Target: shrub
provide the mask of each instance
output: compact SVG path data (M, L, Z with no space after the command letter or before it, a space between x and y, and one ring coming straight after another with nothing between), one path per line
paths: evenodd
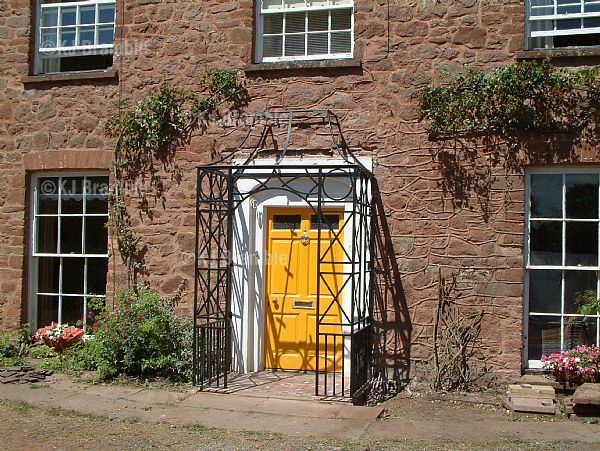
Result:
M0 366L15 366L22 365L23 361L20 355L20 351L18 343L19 342L17 333L3 332L5 333L0 333Z
M176 381L187 381L191 379L192 331L191 321L176 315L173 311L173 303L160 297L156 292L142 287L138 292L128 291L119 291L115 297L115 308L107 313L99 322L93 338L73 349L71 353L72 366L79 366L79 369L96 369L101 379L109 379L121 374L138 377L164 377Z

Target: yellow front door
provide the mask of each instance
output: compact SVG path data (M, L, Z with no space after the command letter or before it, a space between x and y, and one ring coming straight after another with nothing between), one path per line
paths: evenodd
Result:
M317 277L318 225L316 216L311 208L278 208L268 210L267 263L265 337L265 367L300 370L316 370ZM342 211L329 211L324 213L324 217L336 232L332 232L325 226L321 233L321 254L328 263L321 266L322 272L341 273L343 265L342 235L343 217ZM320 333L341 334L342 310L341 292L336 300L332 293L337 294L341 289L343 277L339 274L328 274L320 283L320 313L326 315L322 321L333 325L321 326ZM325 336L321 336L320 343L319 370L332 371L334 363L337 372L342 366L343 343L339 336L334 340L333 336L327 337L327 352L325 352ZM334 237L334 233L340 233L338 242Z

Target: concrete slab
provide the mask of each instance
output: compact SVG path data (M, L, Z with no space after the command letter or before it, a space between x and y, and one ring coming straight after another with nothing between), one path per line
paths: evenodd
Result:
M202 393L193 394L179 403L179 406L211 409L212 408L221 410L240 411L251 411L258 405L264 401L264 399L254 397L250 397L213 393Z
M110 385L104 384L77 384L78 391L81 393L85 393L91 396L96 395L100 395L108 398L112 398L116 399L125 398L145 390L143 387L130 387L111 384Z
M374 421L379 418L384 411L385 410L383 406L367 407L344 405L342 405L338 412L338 418L358 420L361 421Z
M336 418L340 410L340 406L307 401L286 400L271 398L266 398L251 411L274 415L288 415L304 417L325 419L326 418Z
M184 393L150 389L145 389L138 392L125 396L124 399L131 400L145 405L168 404L177 402L178 403L191 396L191 393Z

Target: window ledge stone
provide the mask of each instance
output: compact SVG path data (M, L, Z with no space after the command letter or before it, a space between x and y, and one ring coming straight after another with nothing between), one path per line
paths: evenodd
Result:
M520 51L516 53L516 58L520 60L542 59L551 58L549 59L560 58L585 57L596 57L600 56L600 47L579 47L575 48L544 49Z
M75 72L51 74L31 75L25 76L20 79L23 84L42 83L55 83L85 80L118 79L118 71L113 69L108 70Z
M362 61L359 59L341 59L339 60L327 60L305 61L276 62L248 64L244 67L244 71L251 74L254 73L270 71L291 71L304 70L350 68L358 68L362 67Z

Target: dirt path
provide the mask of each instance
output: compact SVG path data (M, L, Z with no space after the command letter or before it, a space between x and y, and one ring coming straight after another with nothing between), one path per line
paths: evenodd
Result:
M227 430L208 428L196 425L174 425L167 423L149 423L134 419L124 420L91 415L85 415L66 410L34 407L23 402L1 401L0 406L0 450L30 449L41 450L66 449L107 450L162 449L188 450L192 449L216 451L238 450L383 450L404 449L408 450L505 449L523 450L530 449L552 449L561 450L600 449L581 442L564 440L542 441L500 440L480 441L459 441L436 438L425 440L391 438L379 439L368 437L351 440L345 440L322 437L311 437L301 438L278 434Z

